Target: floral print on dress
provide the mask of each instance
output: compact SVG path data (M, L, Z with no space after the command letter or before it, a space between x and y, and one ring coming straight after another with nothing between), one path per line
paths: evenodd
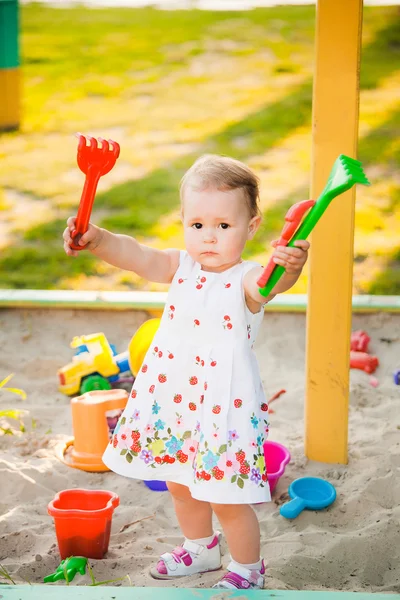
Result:
M262 502L270 499L263 448L268 432L268 408L252 347L263 315L250 315L244 304L244 296L240 287L244 273L253 266L247 263L239 264L224 273L203 272L186 253L182 253L180 266L171 285L161 323L134 383L128 403L116 427L104 456L104 462L113 470L126 476L174 481L187 485L195 498L208 501L240 503Z

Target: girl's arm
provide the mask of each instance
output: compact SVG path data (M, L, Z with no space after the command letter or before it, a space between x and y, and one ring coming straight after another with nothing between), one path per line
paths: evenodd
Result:
M114 234L89 222L89 228L82 236L79 242L82 248L89 251L106 262L119 268L135 272L140 276L150 281L162 283L170 283L179 265L180 252L176 249L158 250L141 244L131 237L124 235ZM67 226L63 233L64 249L67 255L75 257L79 256L79 252L71 248L72 240L71 236L75 229L75 217L70 217L67 221Z
M176 249L161 250L149 247L139 243L133 238L125 235L115 234L101 228L101 238L97 246L89 250L95 255L110 264L125 270L133 271L141 277L153 282L164 283L170 283L179 265L180 252Z

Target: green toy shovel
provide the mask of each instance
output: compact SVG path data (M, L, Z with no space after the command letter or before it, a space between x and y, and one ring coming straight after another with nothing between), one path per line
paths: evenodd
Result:
M348 190L357 183L364 185L371 185L363 170L361 162L351 158L342 154L336 160L330 174L326 185L321 194L287 245L289 247L293 247L295 241L304 240L308 237L315 226L333 199ZM284 266L276 265L264 286L259 288L259 292L262 296L267 297L285 272ZM262 277L257 281L262 281Z

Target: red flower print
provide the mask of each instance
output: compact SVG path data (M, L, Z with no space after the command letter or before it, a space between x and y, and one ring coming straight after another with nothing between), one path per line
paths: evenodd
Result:
M180 403L182 400L182 395L180 394L175 394L173 399L175 403Z
M198 382L198 378L195 376L193 376L189 378L189 381L190 385L196 385Z
M165 383L167 380L167 378L165 374L159 374L158 379L159 382L161 383Z

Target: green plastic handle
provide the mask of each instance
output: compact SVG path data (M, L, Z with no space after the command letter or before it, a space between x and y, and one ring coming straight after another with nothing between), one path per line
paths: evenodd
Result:
M294 247L294 242L300 240L305 240L310 234L319 220L327 209L333 198L347 190L349 186L343 185L343 189L337 188L328 192L323 191L316 203L311 209L304 219L298 230L288 244L287 247ZM259 290L260 294L265 297L269 295L279 280L285 272L285 268L279 265L277 265L274 269L265 287Z

